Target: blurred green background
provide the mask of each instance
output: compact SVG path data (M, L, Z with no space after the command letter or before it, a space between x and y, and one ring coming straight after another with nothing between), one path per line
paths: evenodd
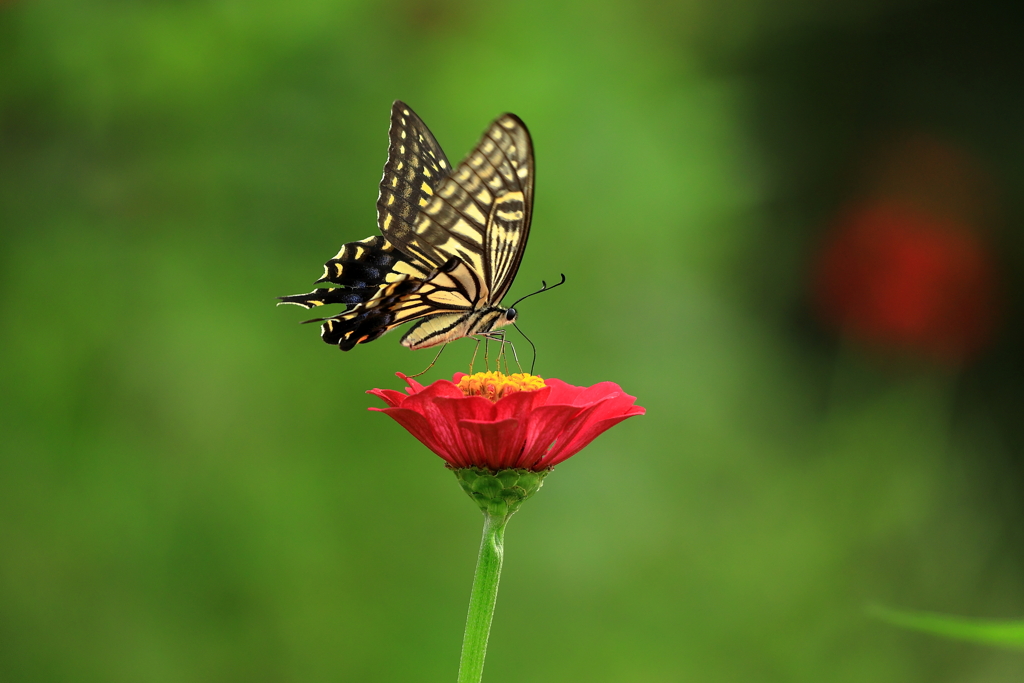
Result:
M538 373L579 384L616 380L648 409L561 466L512 523L485 681L989 682L1022 680L1023 656L897 630L866 615L870 603L992 618L1024 615L1021 539L1021 340L1017 273L1024 180L1019 6L1009 3L735 1L478 3L467 0L96 2L0 1L0 680L13 682L454 681L481 519L439 460L386 417L366 411L369 387L399 387L394 371L419 372L434 354L403 349L395 333L345 354L322 343L300 308L274 308L275 296L305 292L342 243L371 236L391 100L404 99L423 117L454 162L504 110L520 115L533 131L538 171L533 234L512 296L566 273L568 285L522 305L519 323L539 346ZM997 187L983 221L1001 268L1001 325L983 354L955 367L862 347L819 323L808 273L826 224L856 191L864 151L903 131L924 131L968 152ZM450 347L427 380L467 369L472 342Z

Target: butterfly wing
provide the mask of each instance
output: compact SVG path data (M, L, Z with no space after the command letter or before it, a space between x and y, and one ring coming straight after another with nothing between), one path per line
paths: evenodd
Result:
M393 217L382 222L382 232L389 242L409 256L428 264L439 266L454 256L463 261L482 283L479 296L474 302L474 308L497 304L508 290L518 270L527 241L532 214L534 166L531 138L525 124L516 116L507 113L492 123L472 152L435 189L421 186L422 193L432 195L423 204L413 225Z
M380 184L380 190L377 204L378 226L385 237L391 228L411 230L415 224L420 209L427 204L439 184L451 171L451 166L439 144L425 124L407 104L396 100L392 105L388 157Z

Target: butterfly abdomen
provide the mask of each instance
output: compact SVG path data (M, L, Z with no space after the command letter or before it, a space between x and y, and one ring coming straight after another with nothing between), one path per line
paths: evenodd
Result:
M508 310L497 305L485 309L463 313L449 313L426 318L415 325L401 340L401 344L413 350L427 348L472 335L488 333L508 325L514 321L507 316Z

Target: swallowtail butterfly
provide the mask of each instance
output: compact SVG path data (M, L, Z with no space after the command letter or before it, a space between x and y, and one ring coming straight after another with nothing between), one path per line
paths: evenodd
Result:
M426 348L468 336L488 333L515 322L517 310L500 306L520 266L529 233L533 203L534 163L531 138L525 124L513 114L504 114L491 123L478 144L459 165L453 169L431 132L409 106L397 100L392 107L389 135L390 144L377 204L379 234L344 246L325 266L324 274L315 284L328 284L307 294L280 297L281 302L312 308L330 304L345 304L347 309L337 315L306 322L322 322L322 340L347 351L361 343L371 342L398 325L418 320L400 342L410 349Z

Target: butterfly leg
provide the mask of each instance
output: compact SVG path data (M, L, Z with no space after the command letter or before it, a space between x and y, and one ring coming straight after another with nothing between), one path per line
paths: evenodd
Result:
M414 378L420 376L424 374L432 368L439 358L441 354L448 344L446 343L441 346L441 347L429 365L425 369L420 372L413 375L407 376L410 378Z
M496 330L485 334L489 337L499 342L499 350L496 356L495 363L495 369L497 372L501 372L501 364L504 359L506 367L505 374L508 374L507 369L507 360L505 360L505 342L504 330Z
M518 357L514 344L514 343L506 339L504 330L501 330L501 350L499 356L500 359L504 359L506 375L510 374L508 361L507 359L508 355L505 350L506 346L511 350L511 353L520 373L522 373L523 369Z
M480 338L476 338L476 342L471 360L469 366L469 374L472 375L473 373L473 367L476 359L480 344L481 340Z
M475 336L483 339L485 351L484 359L485 363L485 370L490 371L489 358L489 342L492 340L500 340L502 345L499 350L499 353L495 361L495 371L501 371L500 365L502 356L504 352L504 330L496 330L498 331L485 332Z
M511 341L507 343L511 350L514 360L518 367L520 373L522 373L523 369L516 352L514 344Z
M490 335L484 333L484 348L485 352L484 357L485 367L485 371L490 371L489 362L489 349Z

